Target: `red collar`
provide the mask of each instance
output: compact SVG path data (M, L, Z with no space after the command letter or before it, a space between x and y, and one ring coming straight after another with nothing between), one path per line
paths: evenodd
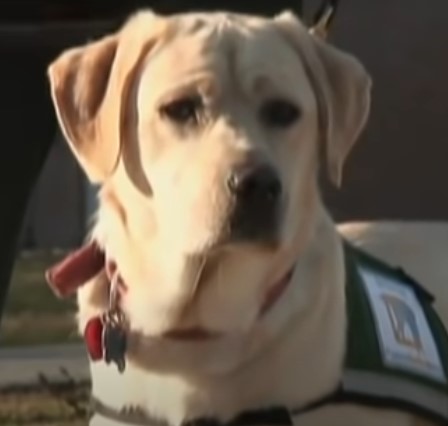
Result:
M76 290L98 274L105 268L110 282L117 269L113 262L106 262L104 253L94 241L70 254L60 262L46 271L46 278L51 288L58 297L64 298L74 294ZM88 322L84 335L88 350L93 360L102 359L103 355L102 339L103 327L101 317L95 317ZM265 315L273 306L282 295L291 280L293 268L268 290L260 309L259 316ZM219 337L219 334L198 328L173 330L164 334L165 338L181 340L201 340ZM122 280L118 282L119 294L128 289Z
M65 298L74 294L76 290L85 284L91 279L101 272L104 267L105 261L105 257L104 253L94 241L71 253L59 262L48 269L45 275L47 281L54 293L60 298Z

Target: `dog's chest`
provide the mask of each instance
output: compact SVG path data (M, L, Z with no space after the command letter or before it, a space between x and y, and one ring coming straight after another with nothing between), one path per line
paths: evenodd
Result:
M448 349L448 337L432 307L432 298L401 270L391 268L363 254L356 253L356 262L347 262L347 309L349 321L346 360L339 389L334 394L324 396L322 407L296 416L292 414L290 424L306 425L337 426L335 419L342 425L353 424L380 426L390 424L406 426L412 424L413 414L432 420L437 416L437 421L448 417L448 358L444 355ZM144 407L152 416L165 418L171 425L181 424L189 410L193 392L182 380L165 376L142 375L141 371L128 368L122 376L116 370L101 363L92 367L95 394L117 410L126 405ZM427 423L422 420L422 425L434 423Z
M115 365L107 365L101 362L91 364L92 384L92 393L99 401L107 401L107 406L120 412L124 407L135 408L144 408L145 412L149 412L153 418L165 418L172 424L180 424L186 412L186 407L191 390L181 379L167 375L159 375L148 373L142 374L141 370L128 365L124 373L119 373Z

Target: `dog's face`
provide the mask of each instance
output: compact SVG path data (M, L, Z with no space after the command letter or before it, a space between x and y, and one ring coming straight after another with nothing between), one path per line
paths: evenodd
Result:
M193 17L181 25L176 35L161 48L149 54L136 79L133 103L137 108L132 127L137 130L129 148L139 163L133 165L141 168L151 190L147 202L148 216L152 213L157 223L157 230L170 247L178 245L179 249L191 254L206 253L213 248L240 244L255 244L273 246L280 243L285 225L285 216L290 200L300 195L295 183L306 179L312 168L314 146L311 135L316 127L316 109L311 85L294 86L294 80L307 81L304 70L295 52L271 26L245 22L239 24L236 17Z
M67 52L54 62L49 71L54 102L63 131L81 165L92 180L104 184L104 203L113 202L128 239L132 241L142 262L156 251L176 255L206 257L216 253L240 253L227 265L243 269L241 253L253 253L259 265L258 278L269 269L278 252L290 247L298 234L311 228L310 221L319 202L316 180L319 147L324 145L331 177L339 182L343 160L364 124L368 109L369 79L358 62L313 38L295 17L286 13L270 20L231 14L193 14L162 18L147 12L132 18L122 30L97 42Z

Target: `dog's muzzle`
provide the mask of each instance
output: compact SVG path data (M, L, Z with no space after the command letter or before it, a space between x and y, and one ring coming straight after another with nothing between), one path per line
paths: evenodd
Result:
M263 163L262 165L245 165L233 171L230 175L227 181L227 186L235 200L234 207L229 221L230 239L234 241L251 242L274 242L278 233L280 208L282 192L282 185L278 175L272 167Z

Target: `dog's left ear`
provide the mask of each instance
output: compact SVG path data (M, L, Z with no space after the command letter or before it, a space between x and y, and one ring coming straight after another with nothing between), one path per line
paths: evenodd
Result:
M356 58L333 47L309 31L294 14L285 11L273 20L280 30L293 45L301 58L317 98L319 113L319 123L326 156L329 177L335 185L340 186L342 178L342 169L346 158L365 125L369 114L370 106L371 79L364 67Z

